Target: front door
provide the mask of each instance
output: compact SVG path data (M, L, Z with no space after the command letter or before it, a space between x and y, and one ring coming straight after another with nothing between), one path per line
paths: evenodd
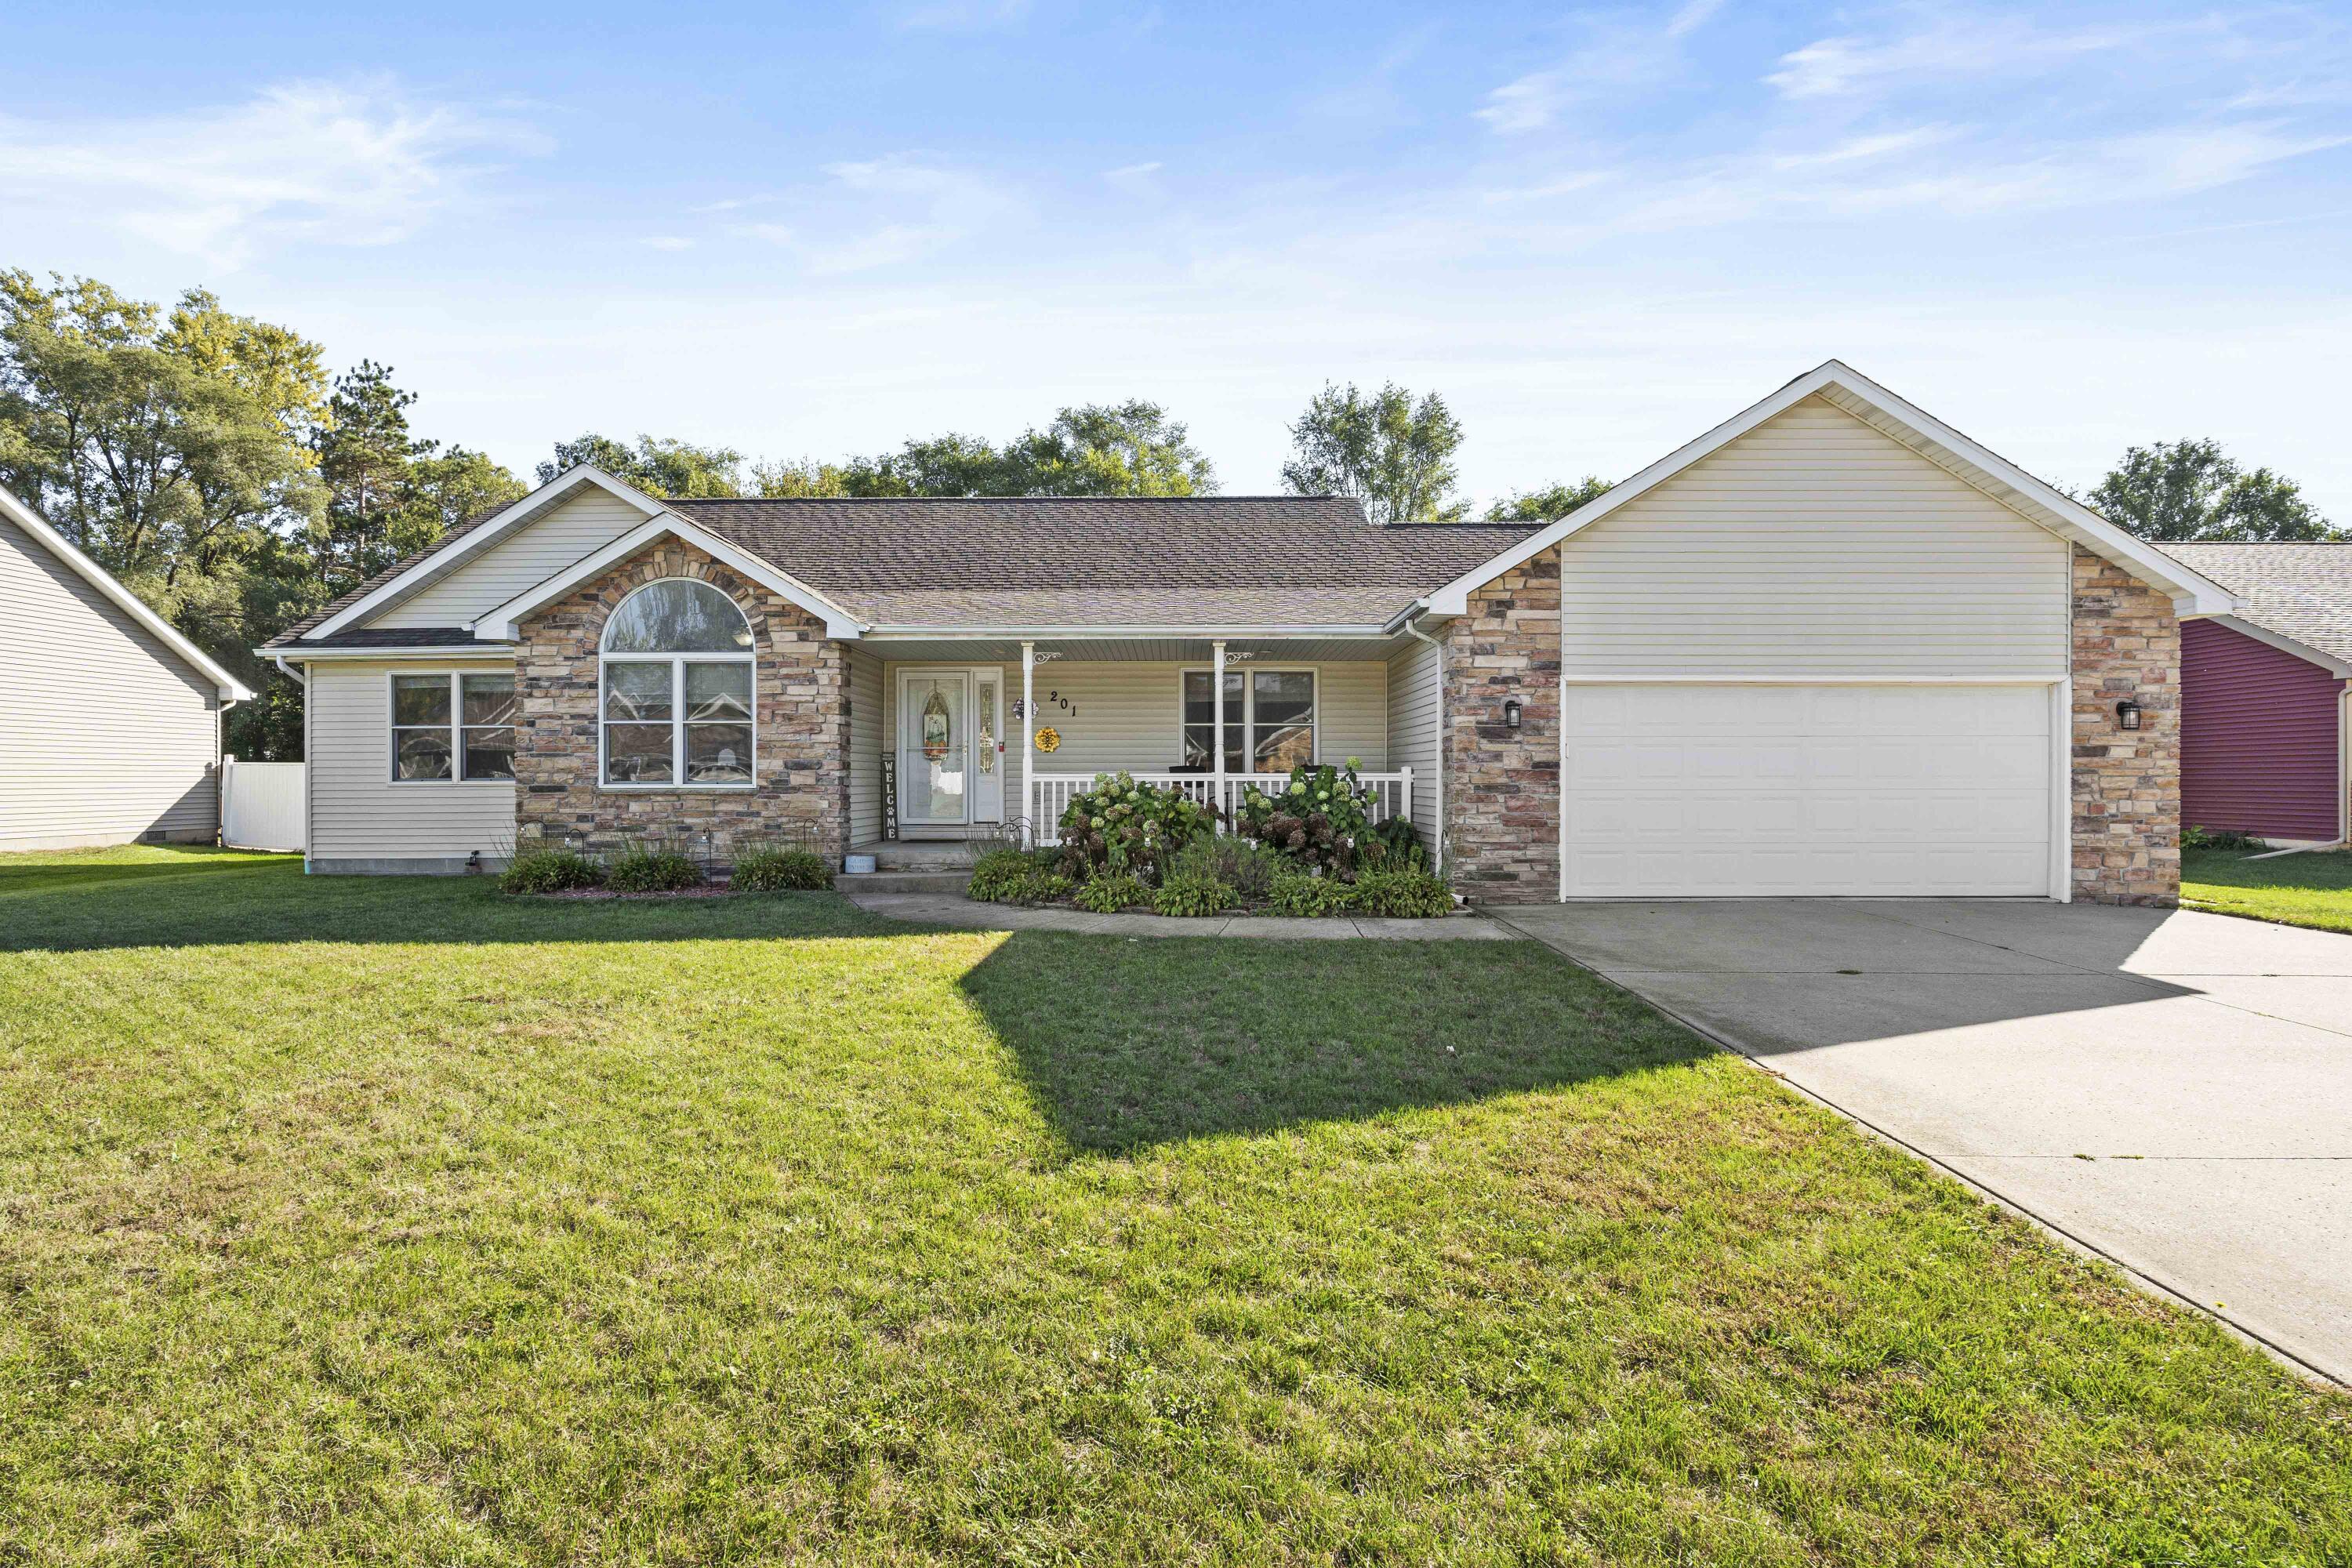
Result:
M974 823L998 823L1003 818L1004 760L1001 670L992 668L973 669L975 698L972 726L975 748L972 797Z
M899 760L899 819L909 829L962 827L972 821L971 677L968 670L903 672L900 678L898 706Z

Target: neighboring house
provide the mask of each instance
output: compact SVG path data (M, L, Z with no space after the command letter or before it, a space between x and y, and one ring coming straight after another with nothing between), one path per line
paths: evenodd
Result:
M253 694L13 495L0 488L0 658L14 673L0 715L0 851L105 846L141 840L212 842L218 832L219 717L224 709Z
M960 837L1009 823L1050 841L1064 801L1099 770L1130 770L1227 802L1252 769L1359 759L1385 812L1409 813L1457 889L1496 901L1590 897L1974 894L2168 903L2178 884L2178 616L2232 609L2225 591L1836 362L1807 374L1558 523L1374 526L1347 500L656 500L585 467L458 531L268 645L309 676L310 861L316 870L448 870L541 841L604 845L639 832L803 837L833 855L897 835Z
M2165 552L2232 590L2242 601L2236 614L2192 622L2183 627L2183 825L2254 834L2289 845L2343 842L2352 822L2352 543L2165 544Z

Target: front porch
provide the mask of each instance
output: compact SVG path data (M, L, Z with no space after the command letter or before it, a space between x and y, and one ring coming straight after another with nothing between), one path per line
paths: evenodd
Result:
M1374 820L1406 817L1433 844L1436 720L1435 664L1428 646L1402 637L1091 637L1066 641L943 638L916 645L861 644L849 652L852 847L974 840L1053 846L1069 800L1108 773L1181 791L1229 821L1249 784L1269 787L1298 764L1354 766L1372 795Z

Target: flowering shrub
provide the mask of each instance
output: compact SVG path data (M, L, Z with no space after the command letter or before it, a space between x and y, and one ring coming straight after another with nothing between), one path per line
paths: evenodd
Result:
M1265 790L1254 783L1244 785L1235 824L1243 835L1274 848L1299 865L1330 875L1350 877L1356 868L1359 844L1371 833L1372 792L1360 781L1357 759L1349 758L1344 769L1303 764L1293 769L1286 781Z
M1215 819L1211 810L1176 788L1139 782L1125 773L1097 775L1091 789L1072 795L1059 823L1064 871L1075 881L1087 880L1099 869L1155 878L1178 850L1212 834Z

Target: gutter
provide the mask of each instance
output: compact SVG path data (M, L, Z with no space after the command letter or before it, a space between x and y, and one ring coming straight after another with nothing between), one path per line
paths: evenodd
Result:
M1445 814L1445 784L1447 771L1444 690L1445 676L1445 657L1444 646L1413 625L1410 608L1396 627L1432 647L1435 654L1433 806L1436 829L1433 849L1432 874L1442 877L1444 871L1447 819Z

